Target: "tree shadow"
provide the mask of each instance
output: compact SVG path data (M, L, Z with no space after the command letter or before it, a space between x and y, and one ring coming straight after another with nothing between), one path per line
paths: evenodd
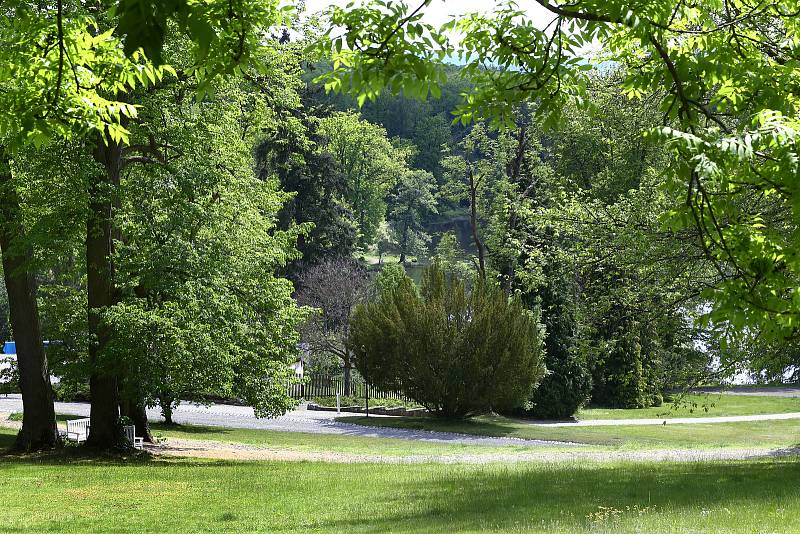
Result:
M0 433L0 452L8 449L13 446L16 438L16 430L9 433Z
M693 513L700 517L721 510L728 514L747 514L761 506L790 510L796 509L800 496L796 481L800 473L800 462L788 460L770 460L721 463L666 463L655 466L651 463L599 465L496 469L483 469L436 478L435 483L429 478L406 481L396 485L389 496L376 492L370 506L383 512L372 517L349 517L320 523L321 530L344 531L391 531L403 524L403 530L413 532L499 530L549 530L557 525L559 532L618 526L610 531L628 531L642 516L669 513L679 520L691 522ZM414 497L406 506L398 506L392 495ZM695 524L689 523L682 526L689 531L706 531ZM713 531L722 526L710 524Z

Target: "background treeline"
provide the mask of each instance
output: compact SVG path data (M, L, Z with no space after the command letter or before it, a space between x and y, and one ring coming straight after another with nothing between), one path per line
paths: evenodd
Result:
M642 130L660 121L657 109L621 96L618 71L597 72L593 85L594 113L567 109L563 127L545 132L521 105L513 126L498 131L481 123L465 126L450 119L463 81L444 84L441 99L419 100L385 94L359 108L354 100L308 85L306 95L318 117L319 145L342 173L342 185L325 190L319 181L315 193L302 189L292 202L301 207L327 195L342 202L337 224L329 217L314 220L321 244L333 234L341 237L327 256L356 256L373 271L388 262L400 262L419 283L421 266L435 259L466 281L477 275L495 281L510 294L518 295L530 310L541 309L547 372L523 409L539 417L567 417L586 401L613 407L641 407L661 404L664 392L705 379L718 354L694 319L703 306L697 288L712 278L694 237L665 231L657 216L671 201L654 186L664 179L668 153L642 137ZM342 363L331 349L313 351L312 366L330 373ZM340 290L321 280L316 266L315 275L300 279L299 294L304 295L304 283L314 293L325 284L333 297ZM305 336L313 350L321 336L331 342L330 316ZM339 315L338 345L348 351L347 313ZM325 310L326 300L317 296L304 302ZM328 270L341 272L342 266L332 261ZM354 235L341 231L354 223ZM307 254L304 261L319 264ZM344 357L349 371L351 356Z

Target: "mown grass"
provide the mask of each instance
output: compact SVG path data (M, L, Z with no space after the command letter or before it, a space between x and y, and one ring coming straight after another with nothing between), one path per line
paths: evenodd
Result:
M793 460L686 463L531 464L517 465L383 465L277 462L238 462L171 460L138 461L33 459L0 459L0 498L4 504L0 532L355 532L800 532L800 462Z
M598 419L625 419L693 417L710 417L744 415L772 414L779 413L800 412L800 398L770 396L718 394L689 394L676 397L675 403L666 403L660 407L655 407L640 409L626 409L588 408L580 410L576 417L583 420Z
M398 417L384 418L356 416L344 416L336 420L362 425L431 430L488 436L512 437L526 439L568 441L624 449L666 449L731 448L784 448L797 446L800 441L800 420L787 420L733 423L697 424L676 424L641 426L555 427L541 426L497 416L478 417L465 421L450 421L431 418L410 418Z

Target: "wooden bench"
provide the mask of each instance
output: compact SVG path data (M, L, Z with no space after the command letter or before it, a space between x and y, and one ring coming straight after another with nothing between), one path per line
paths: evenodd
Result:
M66 438L69 440L78 442L78 443L86 441L88 437L90 429L90 418L79 419L67 420L66 425L67 425Z

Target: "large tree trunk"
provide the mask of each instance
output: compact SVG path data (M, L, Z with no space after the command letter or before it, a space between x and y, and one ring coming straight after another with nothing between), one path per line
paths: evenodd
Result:
M110 338L110 330L101 317L102 310L114 304L116 297L113 279L112 194L119 181L121 162L121 147L110 140L107 145L98 137L94 158L103 165L104 171L90 177L86 245L88 305L88 325L91 338L89 346L91 407L91 426L87 445L99 448L112 448L123 444L124 437L119 424L119 401L118 382L115 369L103 355Z
M121 415L125 416L131 419L135 427L135 433L137 437L142 437L145 442L154 443L155 441L151 431L144 402L140 401L123 400L120 406Z
M173 420L173 406L174 400L171 396L167 395L163 395L159 397L159 405L160 405L165 424L170 425L175 424Z
M57 430L54 410L53 395L40 327L34 275L26 268L32 256L31 247L23 242L24 234L19 196L11 183L12 178L7 155L0 152L0 245L5 283L9 302L10 320L16 344L20 386L23 403L23 423L14 445L17 450L29 451L53 448L60 442Z

